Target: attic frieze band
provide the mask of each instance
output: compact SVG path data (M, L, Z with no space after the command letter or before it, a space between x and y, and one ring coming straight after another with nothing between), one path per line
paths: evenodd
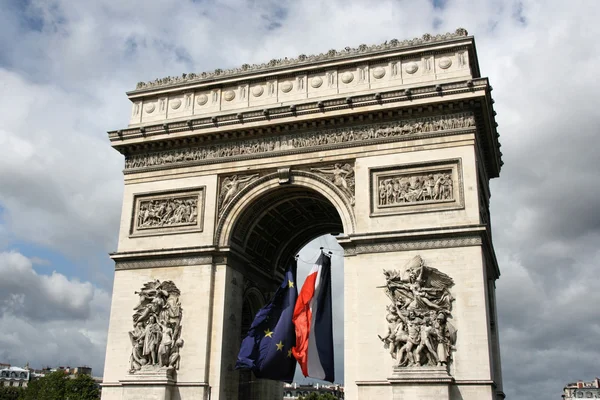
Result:
M146 124L142 126L123 129L108 132L109 139L113 142L113 146L119 148L126 144L125 140L145 138L160 135L194 131L198 133L222 128L227 129L243 126L243 124L293 117L299 121L316 113L325 116L328 112L348 109L357 111L361 108L377 105L385 106L380 111L390 111L388 106L397 103L412 103L432 97L446 96L486 90L489 86L487 78L478 78L464 81L398 89L390 91L381 91L376 93L364 95L355 95L349 94L348 96L283 106L279 104L267 105L262 109L247 111L230 110L231 113L200 117L196 115L189 119L157 124ZM408 108L403 111L409 112L414 108L419 109L423 107L417 104L411 104L413 108ZM446 108L466 103L462 99L458 104L446 103ZM477 106L480 100L469 100L468 103ZM433 108L430 104L425 108Z
M216 145L192 147L126 157L125 168L126 172L134 172L146 168L167 167L190 163L199 164L218 162L241 157L262 154L284 153L301 149L340 147L365 144L365 142L373 142L395 140L401 137L441 131L458 131L475 128L475 119L473 113L467 112L441 116L421 118L375 125L368 125L346 128L337 128L320 131L316 131L237 141Z
M296 58L273 59L267 63L257 64L243 64L241 67L223 70L219 69L209 72L183 74L180 76L160 78L147 82L139 82L134 92L157 88L177 86L179 85L213 80L225 77L242 75L250 73L271 70L283 67L289 67L307 65L324 61L343 59L354 56L366 55L399 49L456 39L460 39L468 36L468 32L462 28L458 28L455 32L435 35L425 34L420 38L400 41L396 39L390 40L378 45L370 45L362 44L357 48L353 48L347 47L340 51L332 50L316 55L300 55Z

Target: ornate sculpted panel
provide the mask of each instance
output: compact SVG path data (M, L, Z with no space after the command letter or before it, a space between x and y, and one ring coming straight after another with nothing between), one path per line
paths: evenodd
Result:
M456 114L406 120L381 124L374 124L344 128L336 128L253 139L230 141L226 143L186 148L146 154L135 155L126 157L125 166L126 170L160 167L189 163L210 163L232 158L241 158L260 155L271 155L278 152L283 153L298 152L304 149L319 148L332 148L359 145L369 142L375 142L395 140L405 136L423 134L434 132L471 128L475 128L475 120L472 113L460 113Z
M225 208L234 198L238 193L255 180L259 178L259 173L247 175L233 175L223 178L220 183L218 199L218 203L219 217Z
M163 234L169 232L177 232L193 230L196 231L202 231L202 219L204 200L204 188L197 188L186 191L168 192L136 195L134 199L134 209L132 219L131 234L137 236L159 234Z
M129 332L132 348L130 359L130 374L142 370L158 370L162 369L173 370L179 368L180 356L179 351L183 344L181 337L181 329L182 309L179 299L180 291L172 281L164 281L155 280L146 283L137 293L140 297L140 303L134 308L133 321L133 329Z
M402 271L394 270L383 270L386 282L382 288L391 301L387 308L386 319L388 323L388 328L386 334L379 337L399 367L432 366L446 366L452 359L452 354L456 341L457 331L450 322L453 298L449 289L455 284L451 277L435 268L427 266L419 255L406 264Z
M460 159L448 161L371 170L372 216L381 215L398 214L408 212L419 212L453 208L461 208L463 203L462 188L462 178L460 164Z
M341 163L336 163L335 165L317 168L311 168L310 170L330 181L347 197L351 205L354 205L355 199L355 189L354 166L348 163L343 164Z

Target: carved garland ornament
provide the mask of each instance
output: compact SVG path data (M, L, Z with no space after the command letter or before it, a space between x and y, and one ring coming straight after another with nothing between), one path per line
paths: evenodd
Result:
M184 342L181 338L181 328L182 310L179 299L180 291L172 281L164 281L155 280L146 283L137 293L140 297L140 303L134 308L133 321L133 329L129 333L132 346L132 352L130 358L130 374L142 370L158 370L165 368L169 371L179 368L180 358L179 351Z
M173 164L234 157L257 154L288 151L307 148L348 143L358 143L367 141L400 137L408 135L456 129L470 128L475 126L475 120L472 113L462 113L449 115L423 118L373 125L368 125L346 128L339 128L247 140L243 140L209 146L203 146L130 156L126 157L125 169L131 169L162 166Z
M385 336L378 336L399 367L432 366L447 366L452 358L457 332L453 325L448 320L451 316L453 298L449 290L454 284L453 279L441 271L426 265L420 256L416 256L408 262L403 271L391 270L384 270L386 284L382 287L391 301L387 308L386 319L388 323L388 328Z

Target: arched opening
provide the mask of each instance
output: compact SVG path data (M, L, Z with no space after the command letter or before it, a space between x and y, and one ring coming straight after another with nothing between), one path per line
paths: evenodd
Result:
M278 185L260 193L239 212L232 224L229 243L230 250L241 259L244 265L245 285L242 309L242 320L241 339L245 336L256 313L269 299L271 294L279 284L288 263L297 253L302 252L298 264L298 289L318 255L319 247L325 247L325 251L334 250L332 268L336 267L338 277L341 277L341 266L343 262L343 253L336 240L329 234L343 234L344 226L339 211L329 198L313 188L297 185ZM238 399L271 398L278 393L280 399L283 393L281 385L258 380L250 372L242 371L239 376ZM339 278L338 296L334 298L334 320L338 320L338 333L341 333L343 316L343 289ZM341 334L334 341L336 348L336 359L341 360L342 352Z
M287 263L300 249L314 238L327 234L338 234L343 232L344 227L337 209L324 195L311 188L295 185L277 187L264 193L244 209L237 218L231 231L230 242L231 249L243 256L248 268L257 275L261 275L266 278L271 278L276 282L282 275Z

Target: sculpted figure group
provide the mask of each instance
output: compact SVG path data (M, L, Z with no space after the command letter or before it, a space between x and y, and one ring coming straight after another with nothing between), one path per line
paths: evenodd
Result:
M454 300L449 291L454 282L450 277L434 268L426 266L420 256L415 256L406 266L404 271L384 270L384 274L386 278L385 293L391 299L391 304L387 306L387 316L388 328L385 336L379 336L385 348L389 350L391 357L396 360L399 367L414 366L445 366L450 362L456 339L456 330L448 320L451 316L452 301Z
M140 202L140 208L138 213L137 228L153 228L193 224L197 222L198 214L197 210L198 202L198 197L177 198L159 199Z
M179 299L180 292L172 281L163 281L155 280L145 284L139 292L134 292L140 296L140 303L134 308L133 321L134 329L129 334L132 346L132 353L130 359L130 374L145 368L157 368L164 367L168 369L178 369L180 359L179 350L183 345L183 340L180 338L182 311Z
M125 169L152 167L205 160L209 161L224 158L266 153L332 145L347 144L398 137L413 134L471 127L475 125L474 115L467 113L407 120L400 122L375 125L368 125L349 128L335 128L317 131L227 142L228 143L195 147L177 150L171 150L155 153L126 156Z
M451 172L434 173L415 175L410 176L406 175L394 177L386 177L380 179L378 189L380 206L427 201L440 201L453 199L453 184Z

